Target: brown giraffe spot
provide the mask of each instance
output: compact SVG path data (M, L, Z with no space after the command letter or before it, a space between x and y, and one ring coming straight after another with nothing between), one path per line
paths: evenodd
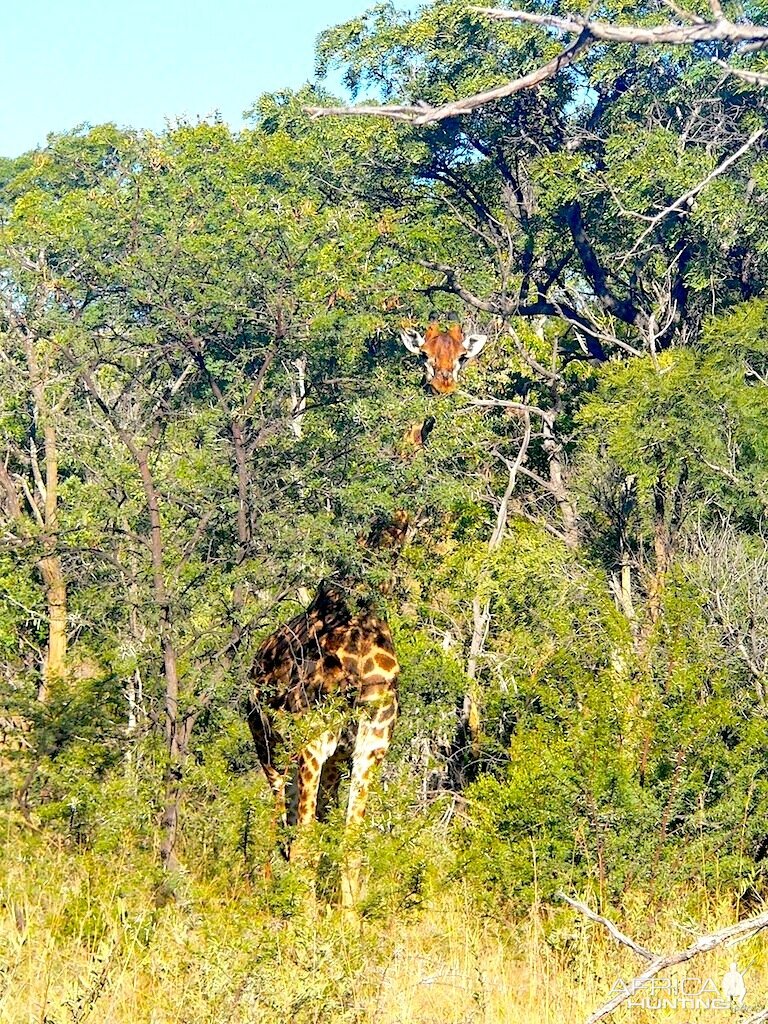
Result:
M376 664L381 670L388 671L394 670L397 666L396 660L388 654L381 652L377 652L375 659Z
M368 700L386 691L387 687L387 684L379 680L371 682L364 682L361 688L361 694Z

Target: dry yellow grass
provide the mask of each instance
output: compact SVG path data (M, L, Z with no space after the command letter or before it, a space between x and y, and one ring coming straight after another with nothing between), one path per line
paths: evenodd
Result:
M483 915L470 898L470 887L455 883L427 907L405 918L392 913L350 928L320 904L306 898L290 916L268 911L265 885L187 879L177 899L158 909L148 879L152 860L140 863L62 850L43 840L18 842L8 831L4 852L0 928L0 1021L4 1024L226 1024L307 1024L361 1022L381 1024L546 1024L582 1021L605 1000L618 978L629 980L639 966L635 957L608 938L601 928L562 908L534 907L519 921ZM687 946L695 935L733 922L734 910L726 901L697 900L689 892L656 908L652 916L639 900L628 912L622 926L651 948L662 951ZM768 1005L768 959L765 941L759 937L693 960L672 975L691 992L710 978L717 986L733 960L746 975L748 1008L753 1012ZM738 1020L730 1010L693 1008L680 1004L664 1010L633 1006L621 1008L612 1019L634 1023ZM637 998L658 998L660 989Z

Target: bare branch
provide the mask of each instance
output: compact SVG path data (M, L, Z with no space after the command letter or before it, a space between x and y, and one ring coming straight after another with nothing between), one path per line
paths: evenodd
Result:
M307 392L306 373L308 361L306 355L301 355L289 363L296 371L296 379L291 378L290 382L291 404L291 411L290 428L296 439L301 439L303 435L303 421L307 406L306 396ZM284 364L288 371L288 364Z
M768 44L768 27L744 22L732 22L724 17L719 0L709 0L712 19L708 21L679 6L674 0L663 0L684 24L673 22L656 26L622 25L589 19L577 14L562 16L537 14L525 11L483 7L469 7L471 12L496 20L520 22L557 30L569 35L575 35L576 39L550 61L529 73L494 89L467 97L435 108L421 101L411 105L371 105L355 107L305 107L312 118L327 116L376 116L403 121L420 126L468 113L491 102L537 86L571 64L595 42L640 45L686 45L717 41L741 45L744 52ZM739 71L720 61L715 61L731 73L759 85L768 85L768 75Z
M498 303L491 300L481 299L463 286L457 279L457 270L450 266L429 261L418 260L418 263L426 269L445 275L446 280L445 285L437 286L431 286L439 290L444 290L456 295L469 305L477 309L497 315L505 311Z
M657 955L638 944L619 930L613 922L595 913L584 903L568 896L562 892L558 892L557 896L590 919L603 925L618 942L627 946L645 960L652 961L657 960Z
M509 474L507 486L501 500L494 529L488 545L489 551L496 551L501 544L507 524L509 501L516 485L518 471L527 457L527 452L531 437L531 426L530 415L528 411L523 414L524 422L524 434L519 451L513 463L498 453L498 457L506 464Z
M545 479L535 472L522 465L518 468L520 472L536 483L543 489L554 497L553 484Z
M445 275L445 283L430 286L431 290L444 291L457 296L464 302L476 309L506 317L519 316L523 317L556 316L566 320L576 330L597 342L603 337L588 320L574 309L558 301L541 297L534 302L523 305L514 302L491 299L483 299L471 292L459 282L457 270L450 266L429 261L418 260L419 265ZM606 340L625 348L633 354L640 354L638 350L622 344L612 336ZM596 343L596 352L590 353L602 359L607 358L603 352L598 352Z
M154 418L167 404L167 400L175 396L183 386L187 379L193 372L198 365L196 360L192 359L175 379L168 381L165 387L159 396L151 412L151 417Z
M413 107L399 106L338 107L333 108L307 107L306 111L314 118L333 115L372 115L407 121L418 126L438 122L447 118L464 114L494 101L534 87L555 75L570 64L588 48L592 41L588 32L584 32L553 59L530 73L496 88L434 108L422 103Z
M552 384L561 383L563 379L561 375L546 368L532 355L524 345L516 331L511 326L507 326L507 331L519 356L530 368Z
M39 527L44 528L45 524L43 516L26 480L20 476L18 480L28 504L29 508L33 515Z
M385 106L333 107L326 107L306 106L305 111L314 119L326 116L349 116L353 115L382 116L391 119L415 123L417 117L429 113L434 109L427 104L420 104L413 106Z
M564 17L534 14L526 11L492 8L474 7L469 10L496 20L508 20L528 23L558 29L569 34L586 35L589 41L595 41L644 45L664 44L671 45L688 45L701 42L720 41L735 43L768 41L768 27L746 23L733 23L717 14L714 21L704 21L687 25L672 23L657 26L621 25L592 20L575 14Z
M628 252L623 256L618 265L623 266L632 256L636 254L642 242L658 225L668 215L681 209L707 186L713 180L722 174L752 147L765 133L765 129L761 128L754 132L742 146L723 161L695 186L682 195L673 203L656 215Z
M707 952L735 938L745 935L757 933L768 926L768 910L763 913L713 933L699 937L691 946L683 950L676 951L665 956L656 957L643 972L630 981L628 985L600 1007L588 1019L587 1024L593 1024L607 1016L628 999L638 992L645 984L661 972L669 968L688 961L700 954Z
M720 59L715 59L714 62L723 68L725 71L734 76L756 85L764 86L768 86L768 74L765 73L753 72L735 68Z
M470 405L486 408L490 408L497 407L506 408L519 413L527 417L531 412L543 418L551 417L550 413L536 406L510 400L496 399L477 399L473 398L464 392L458 392L462 397L466 397Z

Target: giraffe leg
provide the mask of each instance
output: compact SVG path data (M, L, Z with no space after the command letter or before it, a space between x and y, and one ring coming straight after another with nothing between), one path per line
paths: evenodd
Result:
M274 807L272 819L272 829L276 837L276 845L282 855L286 860L290 859L290 843L287 832L290 814L288 806L287 795L290 795L289 773L281 773L271 765L263 765L263 769L274 798Z
M317 805L317 819L322 822L327 821L331 810L337 801L341 777L341 767L345 758L337 752L322 766Z
M387 706L373 711L363 711L358 727L353 756L348 807L346 819L347 829L354 843L359 837L355 835L364 819L370 785L374 771L385 755L388 748L394 723L395 708ZM346 854L341 874L341 905L344 913L353 914L360 895L360 880L362 865L361 851L353 847Z
M272 827L276 835L276 845L285 859L289 859L290 841L286 830L288 826L295 823L295 786L292 782L290 770L281 772L277 767L275 761L275 752L282 739L275 730L270 711L255 700L249 705L248 722L254 741L258 757L266 778L274 797L274 808ZM265 869L266 874L272 869Z
M315 738L300 752L297 776L297 785L296 789L297 801L295 821L298 833L291 847L290 859L292 863L304 864L310 859L301 835L302 830L316 819L321 777L323 766L335 751L339 739L338 732L328 731Z
M298 811L297 824L301 827L309 824L316 819L320 786L323 767L333 755L338 745L340 735L335 731L328 731L310 742L301 752L299 760Z
M265 775L275 800L275 822L280 821L285 822L286 810L285 794L286 786L286 776L277 771L273 766L264 766Z

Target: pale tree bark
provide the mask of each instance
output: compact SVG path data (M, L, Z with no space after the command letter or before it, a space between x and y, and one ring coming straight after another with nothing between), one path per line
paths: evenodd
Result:
M151 559L153 600L158 616L158 628L165 686L165 738L167 759L164 802L160 825L161 832L160 851L163 866L170 871L178 870L179 864L176 849L183 778L189 740L194 721L192 716L179 716L180 680L178 666L178 656L174 640L172 601L167 583L160 495L152 471L150 456L161 430L161 419L155 419L147 442L141 444L102 395L92 375L80 365L72 353L66 352L81 381L133 459L140 477L149 521L149 546Z
M636 477L630 474L622 479L616 491L615 502L612 512L618 528L618 576L613 572L608 582L618 609L630 623L635 623L636 617L633 596L632 576L633 554L630 539L630 520L636 505Z
M306 410L307 380L306 382L307 357L303 355L291 361L290 365L296 372L295 380L292 376L290 387L291 395L291 419L290 424L292 432L297 439L301 439L303 435L303 422Z
M668 0L667 4L679 20L656 26L616 24L574 14L561 16L498 8L470 7L471 12L491 19L533 24L545 30L553 30L576 38L550 60L526 74L493 89L464 97L435 108L422 101L411 104L387 105L366 105L355 107L306 107L312 117L335 116L380 116L421 126L466 114L504 98L535 87L556 75L583 56L595 44L669 46L689 46L705 42L726 42L742 48L740 53L745 54L768 44L768 27L744 21L733 22L725 18L719 4L714 0L710 4L711 18L705 19ZM768 75L732 66L720 60L715 60L725 71L759 87L768 86Z
M500 407L525 416L535 415L540 419L542 426L540 435L543 450L548 458L547 478L529 468L522 461L515 472L521 473L538 485L553 500L558 512L559 528L525 513L525 518L541 526L571 548L577 548L580 542L580 534L578 512L566 482L566 472L561 443L556 433L557 408L546 409L511 400L497 399L472 399L470 404L480 408Z
M67 601L68 589L59 549L59 452L56 423L59 412L49 398L50 374L48 361L39 357L39 338L12 309L7 308L12 330L20 343L26 365L33 420L26 453L21 453L27 468L25 472L12 475L5 464L0 475L0 483L6 495L6 504L13 518L22 524L25 514L32 517L40 533L42 553L37 563L44 589L47 609L48 642L43 660L37 698L45 703L53 683L66 678L68 663Z
M448 772L454 786L459 789L464 781L463 761L468 751L476 759L479 753L481 720L477 689L474 685L465 693L458 711L459 724L449 757ZM519 473L526 459L531 437L531 426L530 415L527 410L522 416L524 427L519 449L514 461L496 452L497 456L506 466L508 473L507 485L500 499L493 530L488 542L488 553L496 552L502 544L507 527L510 502L516 486ZM490 600L476 595L472 603L473 627L467 664L466 673L470 680L476 681L491 622L491 609Z
M49 634L48 648L43 673L43 680L39 693L40 700L45 700L50 686L65 677L67 666L67 586L58 549L59 541L58 500L58 448L55 428L53 424L51 411L46 400L44 384L38 379L38 383L32 383L38 415L43 424L44 462L45 477L43 509L43 546L45 554L38 564L45 585L48 612ZM28 346L31 354L31 342Z
M556 502L561 518L564 540L568 548L576 548L579 543L579 533L577 512L565 483L564 466L562 454L563 450L555 432L555 420L556 414L552 409L542 419L543 447L549 462L549 480L550 490Z
M719 947L724 944L731 944L745 937L755 935L768 927L768 912L764 912L712 933L701 935L686 948L665 954L658 954L637 943L619 929L608 919L597 914L581 901L573 899L561 892L558 896L576 910L605 927L617 942L629 948L646 962L647 966L628 982L614 983L611 997L588 1017L586 1024L595 1024L611 1014L621 1005L642 991L660 973ZM768 1019L768 1010L764 1009L749 1018L748 1024L753 1024ZM652 987L645 992L654 993Z

